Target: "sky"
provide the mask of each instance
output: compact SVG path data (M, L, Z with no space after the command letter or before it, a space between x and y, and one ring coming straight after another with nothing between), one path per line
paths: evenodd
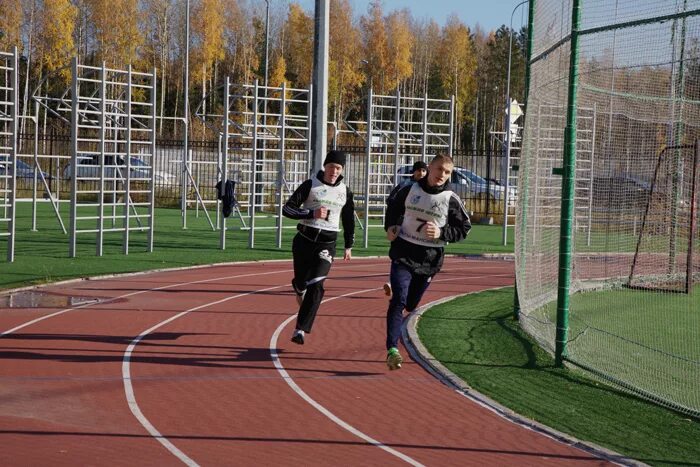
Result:
M440 26L444 25L448 17L454 12L465 25L473 28L477 23L486 31L498 29L503 24L510 25L511 15L515 7L520 2L516 0L383 0L382 5L385 12L406 8L410 10L414 18L434 19ZM519 7L513 16L513 27L517 30L521 25L526 23L527 13L527 3ZM356 15L365 14L370 0L350 0ZM306 10L312 12L315 4L315 0L296 0Z

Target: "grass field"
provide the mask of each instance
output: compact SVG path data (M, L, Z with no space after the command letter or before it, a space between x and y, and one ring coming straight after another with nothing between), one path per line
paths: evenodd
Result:
M31 232L31 203L20 203L17 214L15 252L15 263L6 263L7 240L0 236L0 289L4 289L81 277L226 262L291 258L291 240L296 231L292 228L284 230L282 249L277 249L274 230L256 231L254 250L248 249L248 232L239 230L240 221L230 217L226 251L219 249L219 231L213 231L202 213L196 218L193 210L188 211L187 229L183 230L180 209L156 209L154 252L146 253L146 235L141 232L132 232L129 256L122 255L122 233L105 234L103 257L96 257L95 236L90 234L78 235L77 257L68 258L68 236L63 233L48 203L39 204L37 231ZM447 247L448 253L459 254L504 253L513 252L512 235L508 247L501 244L502 227L475 225L467 240ZM354 256L387 256L388 244L382 228L369 228L369 248L363 248L364 231L357 226L356 231L356 246L353 250ZM62 206L64 223L69 224L68 204ZM272 225L273 219L258 219L256 225ZM295 221L286 219L285 226L294 227Z
M420 319L418 329L421 340L433 355L472 387L518 413L558 430L605 447L652 465L700 465L700 422L644 401L587 378L572 370L555 368L553 358L539 347L520 327L512 317L513 290L509 288L468 295L443 304L427 311Z

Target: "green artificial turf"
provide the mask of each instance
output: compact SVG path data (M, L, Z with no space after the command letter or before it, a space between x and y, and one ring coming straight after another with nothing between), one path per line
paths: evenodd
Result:
M520 327L513 317L513 288L507 288L468 295L437 306L427 311L419 320L418 331L421 340L431 354L476 390L524 416L580 439L594 443L646 463L654 465L700 465L700 421L642 400L585 377L577 371L554 367L553 358L539 347Z

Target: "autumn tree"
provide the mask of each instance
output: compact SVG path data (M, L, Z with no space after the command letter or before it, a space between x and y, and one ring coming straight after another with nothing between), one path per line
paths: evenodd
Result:
M284 55L287 67L287 76L296 88L308 88L311 82L313 63L313 39L314 27L313 18L306 13L298 3L290 3L289 10L285 29L284 40L286 44Z
M439 52L436 57L436 61L443 99L454 94L456 101L455 116L457 133L456 142L461 143L461 130L471 110L471 103L475 96L476 84L476 57L472 45L472 41L469 29L455 16L451 16L444 27Z
M414 70L407 92L410 96L423 95L428 92L428 84L432 68L436 60L435 56L439 48L441 37L441 31L439 26L433 19L425 24L414 23L411 28L411 33L415 39L413 43L412 61Z
M70 0L44 0L39 17L39 27L42 32L38 38L39 61L43 70L47 73L53 73L60 70L57 74L55 82L63 87L67 86L70 80L70 70L68 66L72 58L76 53L74 34L78 14L78 10ZM41 79L41 71L38 79Z
M388 90L386 81L388 77L388 41L381 3L379 0L373 0L368 6L368 10L367 15L361 17L360 22L363 46L363 57L366 67L366 72L370 82L377 92L384 92Z
M108 63L110 67L124 68L130 64L136 64L139 50L144 40L138 21L141 17L138 0L121 0L117 2L110 0L84 0L89 12L89 17L94 32L96 44L96 55L99 60Z
M23 22L23 12L22 3L17 0L0 0L0 50L5 51L9 51L16 46L20 52L23 50L23 45L21 33L21 26Z
M358 55L361 48L359 32L353 23L353 13L349 0L332 0L330 12L329 93L329 104L331 108L328 115L336 115L336 119L343 118L348 101L355 99L357 90L361 85L364 77L358 59Z
M413 72L412 54L414 38L410 30L410 14L407 9L399 12L394 12L389 15L386 20L387 30L387 65L386 84L387 88L392 90L397 88L401 85L403 81L412 76Z

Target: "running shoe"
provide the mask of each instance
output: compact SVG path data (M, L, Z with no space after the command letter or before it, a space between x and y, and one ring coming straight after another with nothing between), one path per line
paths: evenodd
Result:
M388 283L384 283L383 288L384 292L387 297L391 297L392 293L392 289L391 284L387 282Z
M303 330L295 329L295 330L291 339L292 342L299 345L304 345L304 332Z
M393 347L388 350L387 355L387 360L386 360L389 370L396 370L400 369L403 361L398 349Z

